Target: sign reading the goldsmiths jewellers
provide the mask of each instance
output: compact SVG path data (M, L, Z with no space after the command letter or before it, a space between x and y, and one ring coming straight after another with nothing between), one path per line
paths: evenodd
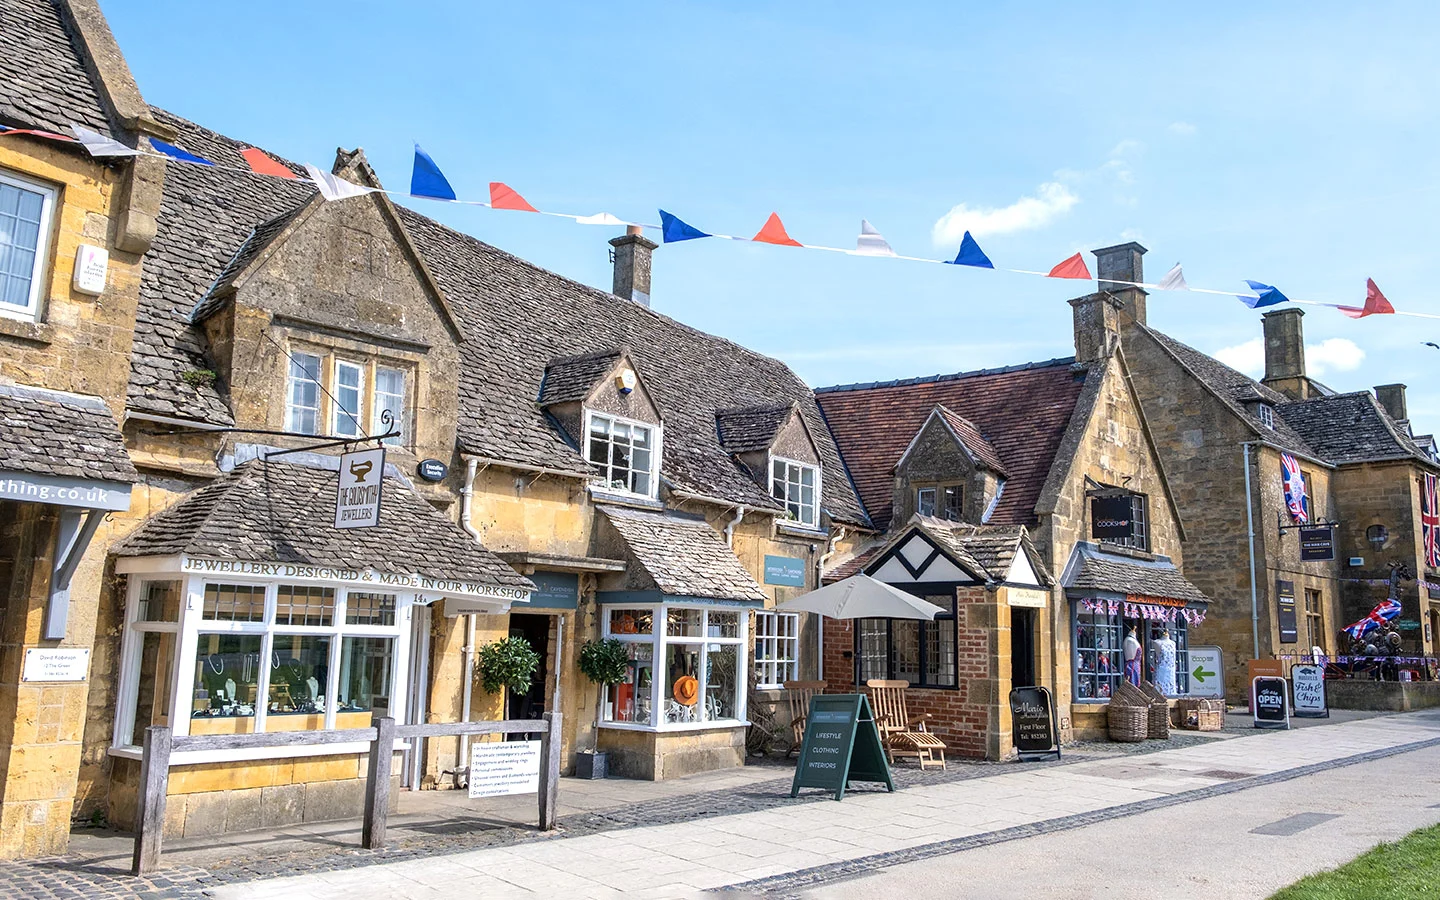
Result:
M372 527L379 524L382 484L385 465L385 450L381 448L343 454L340 459L339 481L334 524L336 528L353 528Z

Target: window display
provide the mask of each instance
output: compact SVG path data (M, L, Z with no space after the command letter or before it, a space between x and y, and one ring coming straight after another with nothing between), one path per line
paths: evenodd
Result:
M322 728L327 691L331 641L328 636L276 635L273 640L269 678L267 731L309 730Z
M1108 700L1118 684L1123 668L1121 649L1120 621L1118 617L1097 613L1080 612L1077 607L1076 621L1075 650L1076 700Z
M259 683L262 636L258 635L202 633L199 637L193 684L194 709L191 717L198 720L214 719L245 720L214 728L191 726L191 733L245 733L254 731L253 722Z
M625 680L607 688L601 716L604 723L665 729L742 719L744 704L742 670L747 616L739 611L667 605L656 607L617 607L606 610L604 635L624 642L631 661ZM656 672L657 657L663 666Z
M1189 692L1188 623L1184 615L1161 618L1127 618L1123 613L1128 608L1133 611L1136 605L1112 601L1078 600L1072 604L1074 628L1073 637L1074 697L1077 702L1103 702L1108 700L1122 677L1127 677L1127 661L1132 662L1134 679L1144 678L1157 684L1167 695L1184 696ZM1170 607L1146 607L1181 612ZM1113 613L1104 608L1107 602L1112 604ZM1164 687L1159 683L1162 677L1166 679ZM1164 644L1173 644L1173 650Z

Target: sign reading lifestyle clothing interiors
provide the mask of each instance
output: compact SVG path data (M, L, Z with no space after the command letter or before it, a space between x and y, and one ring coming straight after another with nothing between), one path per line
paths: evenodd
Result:
M379 525L383 475L385 467L385 448L343 454L340 458L339 481L334 524L336 528L354 528L371 527Z
M538 792L541 757L541 740L523 741L472 743L468 785L469 799Z
M524 602L531 593L526 589L484 585L466 581L434 578L426 575L380 572L373 569L353 569L302 564L208 559L182 556L181 571L188 573L226 575L351 583L415 590L422 593L457 596L471 596Z

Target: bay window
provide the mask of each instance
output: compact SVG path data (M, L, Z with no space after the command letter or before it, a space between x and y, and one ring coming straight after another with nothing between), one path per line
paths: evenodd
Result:
M23 319L37 319L46 293L45 277L47 270L50 224L56 197L54 188L0 171L0 314Z
M660 604L643 606L607 607L602 619L604 636L622 641L630 660L624 680L605 689L600 724L656 730L675 730L714 724L736 724L745 717L745 611L693 605Z
M817 467L774 456L771 463L771 492L773 497L784 505L787 517L809 527L818 527L819 491L819 471Z
M658 480L655 476L658 460L656 428L649 425L591 411L588 418L586 458L596 467L598 473L594 483L600 488L654 498Z
M1183 615L1160 618L1136 618L1157 605L1141 606L1121 602L1112 613L1110 607L1087 600L1072 600L1074 697L1077 702L1104 702L1110 700L1124 675L1124 643L1126 635L1133 630L1141 643L1142 677L1154 681L1156 658L1154 643L1167 633L1176 646L1176 674L1177 696L1189 694L1190 683L1188 622Z
M786 681L798 680L798 649L799 615L791 613L763 612L755 614L754 652L757 686L761 689L780 689Z

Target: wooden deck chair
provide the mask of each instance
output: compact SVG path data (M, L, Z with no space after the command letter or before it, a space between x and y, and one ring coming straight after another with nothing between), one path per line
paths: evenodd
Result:
M792 734L792 745L785 755L798 754L803 744L806 722L811 699L814 695L823 693L826 683L822 681L788 681L783 684L787 696Z
M912 717L908 715L905 692L910 686L908 681L873 679L866 682L878 729L892 766L897 757L914 757L922 770L937 765L944 770L946 745L937 737L929 732L927 722L929 714Z

